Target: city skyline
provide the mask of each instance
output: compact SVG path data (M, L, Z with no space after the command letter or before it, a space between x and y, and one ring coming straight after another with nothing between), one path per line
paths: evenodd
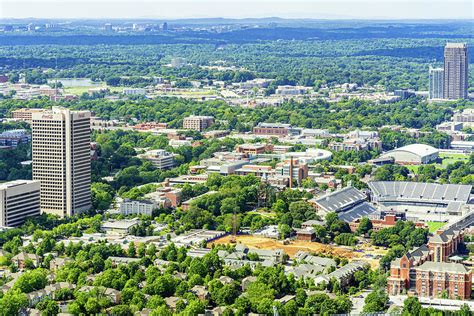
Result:
M237 1L233 0L225 1L206 0L192 1L151 1L147 0L135 1L123 0L118 2L109 0L94 1L79 1L75 0L55 1L40 1L23 0L17 1L7 0L0 3L0 18L90 18L94 19L103 18L145 18L168 19L203 18L253 18L274 17L304 19L428 19L473 19L473 5L472 1L458 0L449 2L420 0L414 1L399 1L389 0L375 1L371 0L359 1L345 0L329 1L325 0L311 1L301 0L293 2L260 0L256 1ZM366 10L367 6L371 6L371 10Z

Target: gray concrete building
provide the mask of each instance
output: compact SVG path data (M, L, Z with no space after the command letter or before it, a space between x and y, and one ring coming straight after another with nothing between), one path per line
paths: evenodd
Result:
M22 180L16 180L0 184L0 226L5 227L15 227L19 226L25 222L27 218L40 215L40 181Z

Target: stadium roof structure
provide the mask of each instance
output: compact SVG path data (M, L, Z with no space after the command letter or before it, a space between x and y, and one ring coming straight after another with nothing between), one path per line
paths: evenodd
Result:
M371 189L374 201L381 202L406 202L433 203L440 204L456 208L458 208L460 203L464 204L469 202L470 194L472 187L471 185L449 184L443 184L416 182L397 181L373 181L368 183L370 189Z
M366 201L367 197L364 193L353 187L347 187L327 194L317 199L312 199L308 202L315 204L317 208L327 213L330 212L336 212L341 220L349 222L371 214L376 212L376 208L371 204Z
M383 156L387 154L399 151L405 151L421 157L428 156L437 153L439 150L434 147L428 145L422 144L412 144L394 149L382 155Z
M314 203L320 208L327 212L339 212L344 211L356 204L358 204L366 200L367 196L363 193L357 189L349 186L342 189L327 194L317 199L313 199L310 201Z
M344 221L347 222L351 222L357 219L359 219L363 217L367 217L372 214L376 212L377 210L375 206L365 201L346 211L338 214L339 219Z

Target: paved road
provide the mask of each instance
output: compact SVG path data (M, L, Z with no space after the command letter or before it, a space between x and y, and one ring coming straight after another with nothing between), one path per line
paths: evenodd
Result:
M353 304L353 307L351 311L351 315L360 315L362 312L363 308L365 304L365 299L367 296L371 291L372 290L364 290L361 294L354 296L351 297L351 300Z

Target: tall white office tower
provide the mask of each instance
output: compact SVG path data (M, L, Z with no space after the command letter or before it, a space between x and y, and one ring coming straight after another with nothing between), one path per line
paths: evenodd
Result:
M41 212L55 214L62 217L69 216L88 210L91 206L91 171L90 148L90 111L72 111L54 106L51 111L40 113L33 113L32 118L32 144L33 180L39 180L41 185L40 198Z

